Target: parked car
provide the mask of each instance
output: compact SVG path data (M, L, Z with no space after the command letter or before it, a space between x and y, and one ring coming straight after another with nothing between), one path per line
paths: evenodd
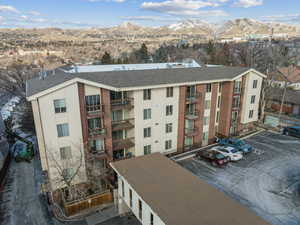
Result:
M226 138L224 139L219 139L218 141L220 145L222 145L236 148L236 149L244 154L246 154L252 152L253 148L250 144L245 143L243 140L234 138Z
M242 159L243 157L243 153L239 151L235 148L227 146L228 147L224 146L217 146L210 149L218 152L219 152L225 156L230 158L231 161L238 161Z
M212 150L203 150L201 151L200 151L196 154L196 158L210 162L212 166L219 167L223 167L227 165L231 158L227 157L219 152Z
M283 134L286 135L297 137L299 137L300 139L300 127L298 126L295 126L291 127L287 127L283 128Z

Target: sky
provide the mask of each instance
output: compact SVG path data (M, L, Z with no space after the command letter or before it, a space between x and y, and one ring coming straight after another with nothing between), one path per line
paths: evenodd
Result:
M15 27L26 27L30 28L49 27L74 28L107 27L118 25L124 22L130 22L146 26L161 26L176 23L179 21L189 19L198 19L212 23L216 23L239 18L249 18L268 22L272 21L296 24L300 24L300 0L0 0L0 28Z

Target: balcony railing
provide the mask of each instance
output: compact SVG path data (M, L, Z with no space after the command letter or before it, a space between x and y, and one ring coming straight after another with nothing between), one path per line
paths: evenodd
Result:
M240 94L241 92L241 88L239 86L238 88L234 88L234 94Z
M111 105L114 106L133 106L133 98L121 98L123 99L119 99L111 100Z
M113 140L113 150L127 149L135 146L134 139L135 138L128 138L124 139L117 139Z
M114 121L112 121L112 130L115 131L119 130L128 129L134 128L134 119L132 118L128 119L126 119Z
M195 93L187 93L186 97L186 101L191 102L197 102L202 95L201 93L197 92Z
M185 135L188 136L196 136L198 133L198 128L185 128Z
M106 134L106 129L104 128L99 128L91 129L89 128L88 132L89 130L89 135L92 136L105 136Z
M100 155L101 154L105 154L105 152L104 145L102 148L98 149L94 146L91 146L89 147L90 153L97 155L96 154Z
M86 105L86 111L88 116L97 116L102 114L103 112L104 114L104 106L101 104L97 104L99 105Z
M190 120L197 119L199 116L199 111L193 110L195 111L186 111L185 116L187 119L192 119Z

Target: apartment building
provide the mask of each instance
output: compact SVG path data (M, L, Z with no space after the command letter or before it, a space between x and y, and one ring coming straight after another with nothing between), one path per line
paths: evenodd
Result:
M55 169L56 161L63 162L64 173L71 175L74 171L74 166L78 165L78 160L84 159L82 165L74 183L84 183L88 178L86 171L88 159L93 159L96 168L100 170L107 167L107 163L129 157L138 156L159 152L166 155L179 153L210 144L214 141L216 135L230 136L245 132L253 127L253 122L257 121L262 81L266 76L253 69L238 67L212 66L200 66L195 63L161 63L153 64L62 67L27 82L27 98L32 104L39 148L43 170L47 171L53 190L60 188L58 173Z

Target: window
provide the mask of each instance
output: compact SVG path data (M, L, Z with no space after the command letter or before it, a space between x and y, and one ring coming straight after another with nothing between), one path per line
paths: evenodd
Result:
M217 111L216 118L216 123L218 123L220 118L220 111Z
M59 100L54 100L55 113L62 113L66 112L66 104L65 99L57 99Z
M188 86L187 89L187 98L195 97L196 95L196 86Z
M90 150L93 152L97 152L104 151L104 140L102 139L97 139L95 140L90 140L89 142Z
M173 113L173 105L167 105L166 108L166 116L172 115Z
M61 147L60 150L60 154L61 160L67 160L72 158L71 149L71 147L69 146L67 147Z
M254 110L250 110L249 113L249 119L253 118Z
M57 125L57 129L58 137L62 137L69 136L69 127L67 123L63 124L59 124Z
M218 90L220 94L222 91L222 83L219 83L219 90Z
M236 122L238 118L238 112L237 111L233 111L232 114L232 122Z
M148 145L144 146L144 155L152 154L151 153L151 145Z
M74 174L74 172L73 168L67 168L62 170L62 174L63 178L67 180L71 179Z
M258 85L258 80L253 80L253 89L256 89Z
M133 190L129 189L129 202L131 209L132 207L133 204L132 203L132 191Z
M209 117L204 117L203 124L205 126L209 124Z
M187 146L192 146L193 144L193 137L185 137L184 141L184 145Z
M152 213L150 213L150 225L154 225L154 217Z
M88 119L88 126L89 134L92 135L96 135L105 134L102 132L105 132L105 129L102 129L102 122L100 118L91 118L93 119Z
M151 137L151 127L147 127L149 128L144 128L144 138Z
M208 139L208 132L204 132L203 135L203 141L207 141Z
M166 97L173 97L173 87L168 87L166 90Z
M117 111L113 111L112 114L112 121L119 121L123 120L123 111L121 110L115 110Z
M169 140L165 141L165 150L168 150L172 148L172 140Z
M233 108L239 108L240 104L240 96L234 96L233 101Z
M172 123L167 123L166 126L166 133L171 133L172 131Z
M254 104L255 102L255 100L256 96L254 95L252 95L251 98L251 104Z
M113 131L112 134L112 139L115 140L119 140L127 138L127 131L125 130L116 130L118 131Z
M151 89L147 89L143 90L143 99L146 100L151 100Z
M151 109L144 109L143 114L144 112L144 120L151 119Z
M121 183L122 181L122 197L125 197L124 185L124 181L122 179Z
M205 100L205 109L210 109L211 105L211 101L209 100Z
M206 87L206 92L209 93L211 92L211 84L207 84Z
M241 81L235 81L234 84L234 93L240 93L241 89Z
M139 198L138 203L139 215L139 219L142 220L142 202Z
M221 104L221 96L218 96L217 105L218 108L220 108Z
M85 98L86 108L88 112L95 111L101 110L100 109L100 95L91 95L89 96L85 96Z

